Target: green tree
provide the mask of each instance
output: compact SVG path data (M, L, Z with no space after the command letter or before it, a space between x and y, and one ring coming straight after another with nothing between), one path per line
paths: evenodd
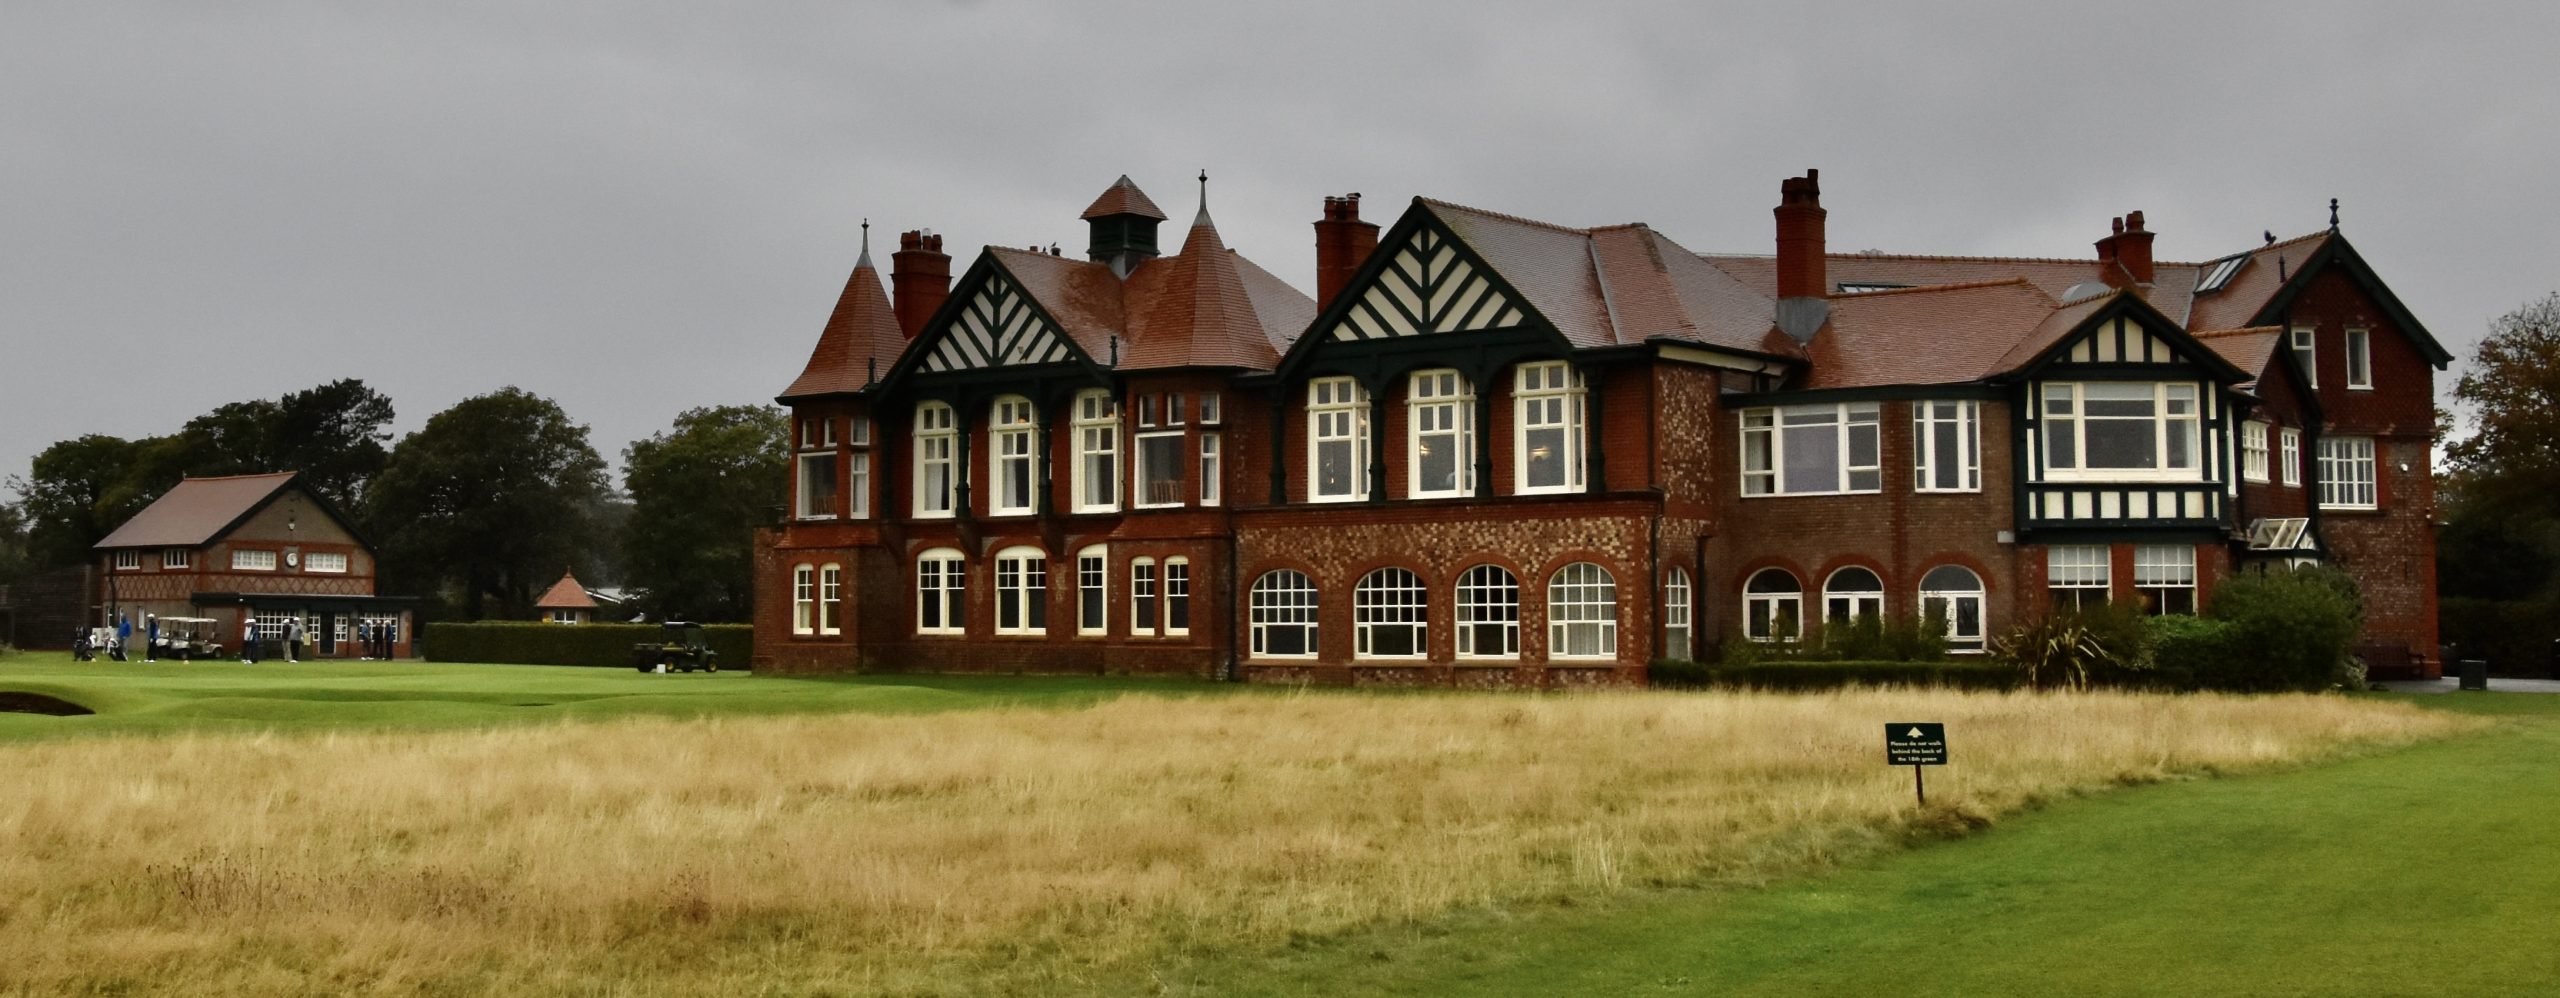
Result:
M389 425L396 414L390 399L356 379L343 379L271 399L229 403L189 421L179 433L185 452L178 458L189 475L202 476L298 471L310 487L345 510L360 507L365 488L388 460Z
M363 519L382 550L391 583L441 595L466 619L480 619L493 611L516 617L527 613L535 596L598 542L588 511L608 489L603 462L591 445L587 428L572 421L554 402L513 387L463 401L429 419L422 429L401 439L365 496Z
M11 477L10 486L21 496L20 511L26 523L28 554L37 567L57 567L85 562L93 545L148 504L177 480L177 471L164 465L169 438L128 441L115 436L94 434L52 444L32 460L28 475Z
M622 545L627 582L646 592L646 605L660 616L685 616L715 622L746 621L752 613L752 534L788 488L788 421L785 412L772 406L720 406L687 410L675 419L672 429L633 443L625 450L625 487L633 502Z
M0 503L0 586L18 582L28 575L32 566L27 545L27 523L22 509L15 503Z
M2474 433L2447 446L2448 458L2460 477L2458 486L2468 497L2499 506L2519 504L2549 517L2560 502L2560 293L2554 293L2497 319L2476 349L2468 367L2453 389L2454 398L2470 407L2477 422Z
M2560 292L2529 303L2495 320L2452 391L2455 399L2469 408L2475 420L2473 433L2445 445L2451 472L2440 490L2446 522L2439 532L2437 555L2442 638L2461 647L2462 657L2486 657L2504 670L2546 667L2553 640L2560 639Z

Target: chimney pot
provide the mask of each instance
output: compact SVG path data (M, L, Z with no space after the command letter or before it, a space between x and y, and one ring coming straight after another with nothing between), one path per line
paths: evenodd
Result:
M1317 300L1320 306L1331 301L1351 280L1375 249L1380 231L1378 225L1361 221L1359 215L1359 194L1355 192L1343 197L1327 196L1324 200L1323 218L1315 224L1317 257Z
M1807 169L1806 175L1782 180L1781 203L1776 209L1777 293L1780 298L1821 298L1827 296L1826 224L1827 212L1819 203L1818 170Z
M922 229L901 233L899 251L893 255L892 287L894 312L903 335L910 340L918 336L924 325L949 297L951 282L950 258L942 252L942 237L938 234L926 234Z

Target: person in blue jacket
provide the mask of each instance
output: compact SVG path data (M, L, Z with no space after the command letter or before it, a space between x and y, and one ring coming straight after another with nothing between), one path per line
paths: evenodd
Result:
M259 661L260 629L256 620L253 616L244 621L241 645L243 664L255 664Z

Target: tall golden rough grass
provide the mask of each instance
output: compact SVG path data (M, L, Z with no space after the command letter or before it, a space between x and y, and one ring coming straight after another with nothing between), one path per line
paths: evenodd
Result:
M2339 697L2255 698L1854 691L1822 695L1351 696L1113 701L1088 710L622 723L453 733L173 738L40 743L0 750L12 786L0 810L0 992L204 994L721 994L1071 990L1185 950L1272 947L1370 922L1426 919L1462 906L1568 898L1645 885L1761 882L1994 819L2041 799L2117 784L2289 763L2346 748L2438 736L2471 721ZM1883 722L1947 721L1955 764L1932 772L1930 809L1913 807L1909 772L1882 763Z

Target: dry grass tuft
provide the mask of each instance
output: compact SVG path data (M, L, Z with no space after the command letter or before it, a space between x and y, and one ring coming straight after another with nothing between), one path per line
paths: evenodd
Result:
M2242 698L1863 691L1818 695L1352 696L1116 701L1082 711L621 723L479 732L53 742L0 750L15 789L0 801L0 933L16 956L0 967L0 992L606 994L885 991L1063 990L1188 949L1281 947L1369 922L1428 919L1462 906L1568 899L1645 885L1760 882L1990 822L2039 800L2113 785L2282 764L2366 745L2434 737L2474 721L2337 697ZM1948 721L1956 765L1932 772L1931 809L1914 812L1907 772L1881 763L1881 724L1918 718Z

